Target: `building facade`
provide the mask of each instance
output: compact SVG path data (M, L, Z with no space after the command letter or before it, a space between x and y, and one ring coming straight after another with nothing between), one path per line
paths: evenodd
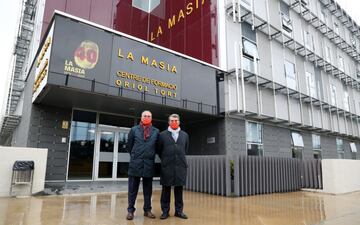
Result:
M174 112L181 114L183 127L191 136L191 155L237 155L270 156L308 159L315 158L335 158L356 159L360 157L357 149L360 143L360 86L359 82L360 38L359 27L334 0L189 0L185 1L89 0L79 2L74 0L41 0L34 2L28 0L23 3L34 10L29 19L32 31L18 77L25 84L17 93L16 103L10 96L8 106L12 107L3 118L1 131L3 142L10 145L49 148L46 181L101 180L125 179L129 157L125 149L128 129L138 123L141 110L150 109L154 115L154 124L161 129L166 129L167 116ZM8 96L15 94L12 81Z

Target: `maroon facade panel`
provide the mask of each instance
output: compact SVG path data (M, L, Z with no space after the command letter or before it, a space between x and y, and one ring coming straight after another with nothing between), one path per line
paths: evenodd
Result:
M44 33L52 17L54 10L62 11L70 14L93 22L131 35L204 61L218 66L218 47L217 8L217 0L152 0L150 5L148 0L46 0L42 34Z

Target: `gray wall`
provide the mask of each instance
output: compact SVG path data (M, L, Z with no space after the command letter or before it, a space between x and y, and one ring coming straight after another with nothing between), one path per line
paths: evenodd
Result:
M257 41L257 46L259 54L258 77L265 78L280 84L286 86L286 78L284 74L284 59L294 63L297 76L297 91L307 94L306 71L315 74L316 88L319 100L331 104L330 85L333 84L336 88L336 102L335 107L348 111L354 114L359 114L360 110L360 91L350 86L346 86L349 96L349 109L345 109L344 100L345 94L342 81L338 78L334 77L330 72L326 72L309 61L304 57L296 55L294 51L287 48L273 39L269 40L268 36L259 30L256 31ZM329 135L333 132L338 132L350 139L355 136L359 137L359 123L355 121L353 130L349 116L345 119L341 114L339 119L335 116L331 117L331 122L326 109L322 114L318 106L313 106L313 116L308 104L304 104L301 111L298 98L291 98L290 102L288 107L286 95L282 93L276 94L276 114L273 108L274 102L270 89L264 91L262 105L262 111L258 112L257 108L256 91L256 86L252 84L245 84L245 97L240 89L240 100L241 102L243 97L247 100L245 106L240 102L239 108L250 113L259 113L262 115L271 116L281 120L286 120L303 125L324 129L328 131ZM290 11L290 18L293 24L293 38L298 42L305 46L304 37L304 31L309 31L314 43L309 48L314 50L316 54L325 58L325 47L330 47L331 63L335 66L340 67L339 55L344 59L344 72L351 77L356 78L356 67L360 68L360 64L332 42L312 25L307 22L292 8ZM254 0L255 15L265 20L271 25L281 31L281 20L279 4L281 0L268 0L269 8L267 9L264 0ZM228 53L227 62L227 70L232 71L235 67L235 53L234 42L241 39L240 34L241 26L250 26L246 23L234 23L232 16L226 17L226 37ZM340 36L350 45L350 31L327 9L325 9L327 24L332 30L336 21L339 26ZM228 77L228 106L227 111L232 114L237 105L235 76ZM308 5L310 11L316 15L320 15L320 10L325 7L317 0L315 1L310 1ZM359 49L360 40L356 37L357 49ZM293 1L288 0L282 0L290 5ZM267 21L267 10L269 11L269 20ZM287 118L290 113L292 118ZM335 126L330 126L332 122Z
M276 127L264 124L263 127L263 135L264 155L267 156L286 157L290 158L292 157L291 146L290 134L290 130L286 129L287 128Z
M292 158L291 129L284 127L277 126L269 124L263 124L263 139L264 155L267 156ZM245 119L230 118L228 117L224 120L226 131L225 137L226 143L226 153L231 156L236 154L247 155L246 148L246 134ZM336 140L337 136L332 136L321 134L316 134L321 136L321 141L322 159L337 159L338 155L336 147ZM297 131L302 134L304 143L303 155L304 159L313 159L314 155L312 144L312 133L308 131ZM357 159L360 159L360 142L346 139L339 137L343 139L343 145L345 153L345 159L351 159L352 157L350 149L350 142L355 142L358 150Z
M226 147L226 153L231 156L232 155L236 155L238 154L243 155L247 155L246 150L245 141L246 143L246 136L245 121L243 120L234 118L226 117L225 120L225 129L226 135L225 133Z
M209 120L202 122L190 124L186 125L185 130L189 135L190 144L189 149L188 155L226 155L225 146L225 126L224 119L212 119L214 120ZM215 143L207 143L207 138L215 138Z
M33 107L30 124L28 147L44 148L48 148L48 152L46 176L46 180L65 180L66 174L67 163L68 153L68 148L70 133L71 109L65 109L52 107L40 106L34 105ZM62 129L62 120L69 121L69 129ZM66 138L66 142L62 144L62 138Z

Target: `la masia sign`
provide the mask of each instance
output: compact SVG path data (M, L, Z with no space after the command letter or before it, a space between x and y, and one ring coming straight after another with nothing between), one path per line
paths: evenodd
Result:
M48 79L40 82L45 82L49 85L56 85L61 86L65 84L65 77L77 78L76 86L71 86L81 90L88 90L89 81L99 84L94 91L104 94L113 95L113 90L119 88L139 93L144 93L152 96L165 97L176 101L187 100L216 106L218 91L216 77L216 69L192 60L120 34L106 30L68 18L63 15L55 15L51 51L48 64ZM43 87L45 85L38 82L37 86Z

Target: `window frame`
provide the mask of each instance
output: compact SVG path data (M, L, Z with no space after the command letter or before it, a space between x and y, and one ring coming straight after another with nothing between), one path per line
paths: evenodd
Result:
M331 51L330 46L325 46L325 59L327 60L329 60L327 61L331 63L332 61L331 55Z
M258 146L258 152L259 154L255 156L264 156L263 136L263 124L261 123L256 122L252 121L246 121L245 129L246 139L246 151L248 156L249 154L249 150L248 146L250 145L250 146L254 145ZM252 129L250 129L250 124L256 124L257 128L256 130L259 131L259 126L260 128L260 135L258 133L258 136L260 136L260 141L258 142L257 142L253 140L249 140L249 136L248 135L250 131L252 131ZM251 155L254 156L256 155Z
M357 160L357 148L355 142L350 142L349 144L350 146L351 156L353 160Z
M284 62L284 72L286 80L287 86L289 88L295 90L297 90L298 86L297 81L297 76L296 71L295 64L285 59ZM286 72L288 71L287 69L287 65L291 65L293 68L293 77L289 76L290 75ZM294 82L295 87L292 86L291 83ZM290 83L289 81L290 78Z
M290 17L290 6L285 3L286 2L280 1L280 11L282 27L282 31L286 33L287 35L291 37L293 32L293 25L292 21ZM286 11L282 10L286 8Z
M337 94L336 85L332 84L330 84L330 91L331 103L333 106L337 106Z
M318 96L316 81L315 74L307 71L305 73L306 82L306 86L307 94L310 96L314 98L318 98L317 94Z
M334 30L335 34L340 35L340 30L339 25L335 20L334 23Z
M305 30L304 31L304 39L305 47L306 47L311 50L314 50L314 41L313 36L309 31Z
M249 58L253 60L255 59L259 60L259 53L257 43L244 36L242 38L243 54L244 56ZM253 45L254 47L255 45L256 51L256 56L255 56L248 52L250 51L246 51L245 44L245 42L247 42Z
M314 158L317 159L322 159L322 155L321 140L321 136L317 134L312 134L312 145L313 151L314 153ZM315 146L315 145L314 141L317 139L318 139L319 145L320 146ZM320 156L317 158L315 156L316 155Z
M339 62L339 69L343 72L345 72L345 67L344 58L340 55L338 56Z
M343 139L339 138L336 138L336 146L338 155L338 159L345 159L345 155L344 144ZM342 146L339 149L339 144ZM341 145L340 143L341 142Z
M350 111L350 106L349 102L350 104L349 98L349 94L347 90L344 90L344 96L343 100L344 104L344 108L346 111Z

